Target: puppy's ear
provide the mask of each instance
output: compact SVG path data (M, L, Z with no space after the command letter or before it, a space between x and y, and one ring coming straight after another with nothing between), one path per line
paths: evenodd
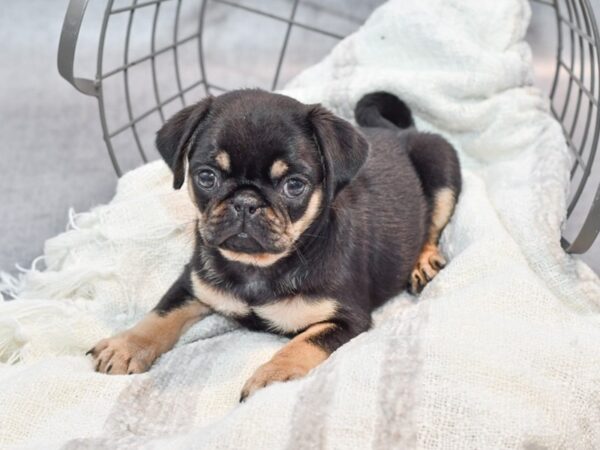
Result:
M196 132L207 115L212 101L212 97L208 97L193 105L184 108L168 120L157 133L155 144L160 154L173 172L174 178L173 188L180 189L185 179L185 163L194 137Z
M336 194L352 180L366 160L368 153L368 144L365 138L348 122L338 117L320 105L309 105L309 118L318 144L324 160L326 171L325 175L330 198Z

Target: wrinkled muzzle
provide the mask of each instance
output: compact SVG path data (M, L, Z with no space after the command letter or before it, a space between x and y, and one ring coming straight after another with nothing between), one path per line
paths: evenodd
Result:
M203 237L208 245L214 247L241 253L278 253L286 251L292 243L286 232L286 227L289 221L284 212L278 211L264 200L260 194L250 189L237 190L233 195L206 211L206 221L201 230Z

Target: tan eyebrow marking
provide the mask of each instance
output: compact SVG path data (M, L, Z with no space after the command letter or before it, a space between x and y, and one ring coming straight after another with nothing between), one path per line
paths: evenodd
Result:
M281 160L276 160L271 167L270 172L271 178L280 178L284 175L285 175L289 168L288 164Z
M222 150L217 154L215 159L217 164L223 171L227 171L227 173L230 169L230 157L229 155L226 151Z

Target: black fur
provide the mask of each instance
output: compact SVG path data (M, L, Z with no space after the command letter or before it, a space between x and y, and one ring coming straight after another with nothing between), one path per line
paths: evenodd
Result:
M212 97L209 97L197 103L182 110L168 121L157 134L156 143L157 148L162 157L173 171L174 175L174 188L179 189L185 181L185 159L188 154L190 146L190 142L195 132L198 132L202 121L207 114L209 106L212 101Z
M193 291L190 278L190 266L188 263L185 267L183 272L177 280L163 296L158 304L152 310L161 315L166 315L169 311L182 306L191 301L194 301Z
M406 104L397 97L386 92L375 92L364 96L357 104L355 111L355 117L358 124L363 127L386 128L394 130L408 128L414 126L412 113Z
M159 131L156 143L159 151L174 173L174 186L179 189L183 182L185 157L189 160L188 176L199 212L210 217L197 234L194 255L184 273L155 309L163 313L182 304L193 294L188 275L193 271L205 283L244 300L251 308L299 295L305 298L332 298L340 304L337 315L329 321L336 325L311 340L330 352L370 327L370 311L403 290L427 237L433 196L440 187L451 187L457 196L460 191L460 173L455 151L442 137L416 132L410 110L401 100L387 93L368 94L357 104L356 119L364 128L360 130L318 105L304 105L290 98L257 90L240 90L205 100L178 113ZM300 236L287 256L264 268L227 260L219 249L239 250L241 245L248 254L279 251L277 236L272 232L273 224L258 220L246 231L251 234L250 244L239 243L240 228L231 201L242 191L259 199L262 206L295 222L306 213L310 197L317 188L325 193L317 216ZM269 169L276 159L284 159L293 173L298 173L308 182L310 193L298 199L286 199L281 193L281 181L271 179ZM217 173L218 187L209 193L198 185L198 174L207 167L215 167L215 156L224 148L230 157L230 171ZM246 326L256 329L267 329L268 324L254 314L235 318Z

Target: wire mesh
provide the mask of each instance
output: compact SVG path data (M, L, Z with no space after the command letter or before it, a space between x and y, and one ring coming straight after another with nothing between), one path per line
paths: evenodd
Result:
M383 0L354 1L350 9L346 0L272 0L267 2L256 0L107 0L101 24L96 72L92 91L87 80L74 79L71 68L61 70L61 49L59 49L59 70L77 89L98 99L103 135L113 167L119 176L127 169L157 157L153 144L154 133L169 116L188 104L210 94L217 94L241 86L254 86L274 90L325 54L341 39L356 29ZM592 9L588 0L532 0L555 14L556 64L549 92L552 113L560 123L573 158L571 171L572 185L567 212L569 218L580 205L586 205L586 214L576 213L581 222L571 237L563 237L563 246L573 252L585 252L592 244L600 226L600 191L595 191L600 181L592 178L592 169L600 132L600 119L598 112L600 89L598 77L600 72L599 46L600 40ZM71 5L82 17L88 0L71 0ZM265 78L265 67L273 67L272 74ZM137 156L132 156L131 147L137 148ZM74 46L66 37L65 47Z
M567 214L568 219L562 241L563 247L574 253L583 253L591 247L598 233L600 225L599 170L593 170L600 130L600 117L598 113L600 94L599 76L600 72L600 38L591 4L586 0L536 0L536 2L552 9L556 20L556 57L554 74L549 92L551 112L561 125L565 139L572 155L571 178L571 188L568 201Z

